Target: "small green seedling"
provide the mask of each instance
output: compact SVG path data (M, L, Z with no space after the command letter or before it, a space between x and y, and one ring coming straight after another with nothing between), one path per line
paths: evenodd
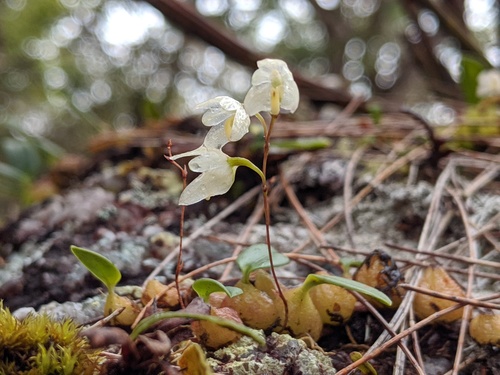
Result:
M117 267L108 259L100 254L93 251L75 246L71 246L71 250L78 259L89 271L92 274L106 286L109 293L113 292L115 287L121 279L121 274Z
M181 311L169 311L167 312L162 312L154 314L144 319L135 327L130 336L133 341L143 332L158 322L170 318L183 318L208 321L218 325L222 327L227 328L250 337L260 345L265 346L265 340L261 333L256 330L228 319L224 319L219 317L194 313L190 313Z
M342 277L327 275L309 274L306 279L301 288L305 292L309 291L312 287L323 284L329 284L338 286L348 290L355 291L375 299L379 302L387 306L392 306L392 301L388 296L382 292L374 288L360 282Z
M118 268L108 259L100 254L93 251L75 246L71 246L71 250L78 259L89 271L93 275L105 285L108 290L108 293L105 305L105 315L107 315L118 308L130 306L132 304L126 298L116 295L114 289L122 277ZM134 319L130 314L122 314L119 318L115 319L116 322L123 324L128 323Z
M240 253L236 261L242 273L241 281L245 283L249 283L250 273L259 269L270 268L271 266L269 258L268 248L267 244L256 244L247 248ZM273 265L277 267L285 265L289 263L290 259L273 248L271 249L273 260Z
M226 286L216 280L206 278L202 278L195 281L192 286L193 290L198 294L198 296L204 300L204 302L208 303L210 295L215 292L222 292L226 294L230 297L234 297L243 293L243 290L237 287Z
M323 149L331 146L332 142L329 138L325 137L315 137L311 138L284 139L274 140L272 147L274 151L286 153L287 152L307 151Z
M463 55L461 61L461 66L460 85L463 93L466 100L469 104L473 104L478 103L479 99L476 92L478 84L477 79L480 72L485 69L485 66L480 62L472 57L467 55Z

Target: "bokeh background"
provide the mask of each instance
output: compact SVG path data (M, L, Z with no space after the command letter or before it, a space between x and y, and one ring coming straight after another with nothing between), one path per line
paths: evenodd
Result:
M35 201L29 186L53 163L67 153L85 153L89 138L103 131L129 129L166 118L182 118L195 113L195 105L217 95L230 95L241 101L249 87L252 69L233 60L222 51L179 28L173 15L167 17L146 1L86 0L2 0L0 8L0 217L15 217L20 208ZM461 104L475 102L474 84L464 79L464 71L473 74L500 65L499 24L499 3L494 0L417 0L193 0L179 2L196 10L199 16L217 24L222 32L235 36L247 48L261 55L282 58L303 75L322 84L368 100L381 99L408 107L422 114L433 124L444 126L453 122ZM339 106L322 107L317 116L339 110Z

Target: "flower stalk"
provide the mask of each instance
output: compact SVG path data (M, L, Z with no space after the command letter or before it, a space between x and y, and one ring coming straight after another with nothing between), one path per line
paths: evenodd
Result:
M275 283L278 294L284 305L284 318L283 327L287 327L288 323L288 304L282 290L274 267L271 242L270 229L271 223L269 197L269 186L266 179L268 158L269 156L271 132L274 124L277 118L277 115L272 115L268 130L265 135L262 172L264 176L262 183L262 188L264 211L266 234L266 242L268 249L268 253L271 273Z
M179 280L183 265L183 246L184 228L185 210L185 206L182 205L181 208L180 222L179 237L180 237L179 244L179 251L177 257L177 261L175 273L175 286L178 294L180 306L184 309L186 307L183 299L181 293L180 282ZM182 166L174 160L172 158L172 143L170 139L167 144L168 156L165 156L174 166L180 170L183 183L183 189L185 189L187 185L187 172L186 165Z
M225 194L233 185L237 168L241 166L249 168L258 174L262 181L262 190L264 205L264 213L266 228L266 241L270 267L277 291L285 306L285 316L283 326L287 327L288 315L288 304L283 293L274 268L270 233L271 219L269 199L269 192L270 188L267 179L267 170L272 130L280 112L294 113L299 103L299 95L298 88L286 63L280 60L272 59L265 59L257 62L258 69L254 73L252 77L252 85L245 98L243 104L227 96L220 96L200 104L197 108L205 110L202 119L203 124L210 128L202 145L197 149L167 158L173 162L179 158L195 156L188 164L190 169L201 174L184 188L179 200L179 204L184 206L193 204L216 195ZM249 130L251 116L255 116L263 127L264 137L263 163L261 169L245 158L228 156L221 150L227 143L239 141ZM266 112L270 114L269 126L260 112Z

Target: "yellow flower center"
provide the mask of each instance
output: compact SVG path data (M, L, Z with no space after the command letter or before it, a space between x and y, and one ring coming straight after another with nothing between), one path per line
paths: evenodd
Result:
M273 70L271 73L271 109L270 111L271 115L278 115L280 111L281 102L283 93L282 78L280 74L277 70Z
M232 129L234 122L235 115L233 115L226 120L224 124L224 128L227 139L229 140L231 139Z
M276 69L271 72L271 84L273 88L277 88L282 85L282 78L279 72Z

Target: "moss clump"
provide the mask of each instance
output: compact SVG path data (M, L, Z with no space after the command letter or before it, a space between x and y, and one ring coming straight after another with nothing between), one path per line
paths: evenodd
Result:
M101 358L98 351L91 349L86 339L79 336L79 329L75 323L70 320L59 322L53 321L46 315L32 314L20 321L13 316L8 309L4 308L0 300L0 374L53 375L71 375L75 374L90 375L99 373Z

